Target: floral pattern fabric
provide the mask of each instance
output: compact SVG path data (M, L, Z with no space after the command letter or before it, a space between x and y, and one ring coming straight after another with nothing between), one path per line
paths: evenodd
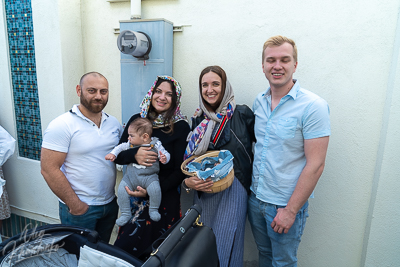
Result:
M0 198L0 220L2 220L6 219L10 217L11 213L9 202L8 194L4 185L3 188L3 192ZM3 180L3 174L2 168L0 165L0 176Z
M151 104L151 100L153 93L153 91L159 79L168 80L172 82L174 84L177 97L177 107L174 114L172 122L168 122L171 123L171 124L181 120L183 120L187 121L187 118L181 112L180 108L181 104L180 100L181 98L181 94L182 90L180 85L178 81L172 77L170 76L165 75L163 76L157 76L157 78L152 86L142 101L143 102L139 105L141 109L140 114L142 118L147 118L148 112ZM163 127L166 126L165 123L165 119L163 115L164 114L159 114L157 118L153 121L153 126L159 127Z

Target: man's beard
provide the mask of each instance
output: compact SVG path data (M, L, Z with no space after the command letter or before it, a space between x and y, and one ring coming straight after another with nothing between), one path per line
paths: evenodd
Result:
M108 99L104 100L94 100L88 101L81 93L80 99L80 103L87 109L91 112L94 113L98 113L102 111L106 105L108 101ZM93 103L101 103L101 105L96 105Z

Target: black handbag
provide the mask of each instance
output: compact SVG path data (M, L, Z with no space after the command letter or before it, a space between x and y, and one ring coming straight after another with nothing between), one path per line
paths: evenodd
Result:
M153 243L154 248L152 254L145 263L121 249L107 243L100 241L100 237L96 231L76 226L64 225L47 225L25 231L7 240L0 244L0 266L13 266L17 261L34 259L34 263L38 266L43 266L43 254L47 257L55 251L62 248L69 254L75 255L77 259L81 258L81 249L86 246L93 250L94 255L102 257L105 253L132 265L128 266L156 267L160 266L175 267L215 267L219 266L215 236L211 228L202 225L198 223L200 217L201 207L194 205L188 211L182 219L181 219L163 235ZM148 254L153 250L150 247ZM64 264L55 266L66 266Z
M193 205L187 212L185 216L181 220L173 229L162 236L153 243L153 253L141 267L197 267L215 267L219 266L219 263L216 244L216 239L212 229L199 223L198 223L201 211L201 207L197 205Z

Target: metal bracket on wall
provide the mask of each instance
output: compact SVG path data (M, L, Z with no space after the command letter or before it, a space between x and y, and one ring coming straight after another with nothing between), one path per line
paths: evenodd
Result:
M183 27L190 27L193 25L181 25L179 26L173 26L173 32L183 32ZM116 34L120 34L120 28L113 28L113 33Z
M182 25L178 26L173 26L173 32L181 32L183 31L183 27L190 27L193 25Z
M111 3L124 2L129 2L132 0L106 0L106 1ZM145 0L141 0L143 1ZM176 1L178 0L174 0Z

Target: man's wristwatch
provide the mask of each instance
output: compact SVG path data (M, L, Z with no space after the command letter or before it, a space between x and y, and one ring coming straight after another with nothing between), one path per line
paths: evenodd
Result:
M185 183L185 180L188 178L185 178L182 182L182 186L186 191L187 194L189 194L192 189L188 187Z

